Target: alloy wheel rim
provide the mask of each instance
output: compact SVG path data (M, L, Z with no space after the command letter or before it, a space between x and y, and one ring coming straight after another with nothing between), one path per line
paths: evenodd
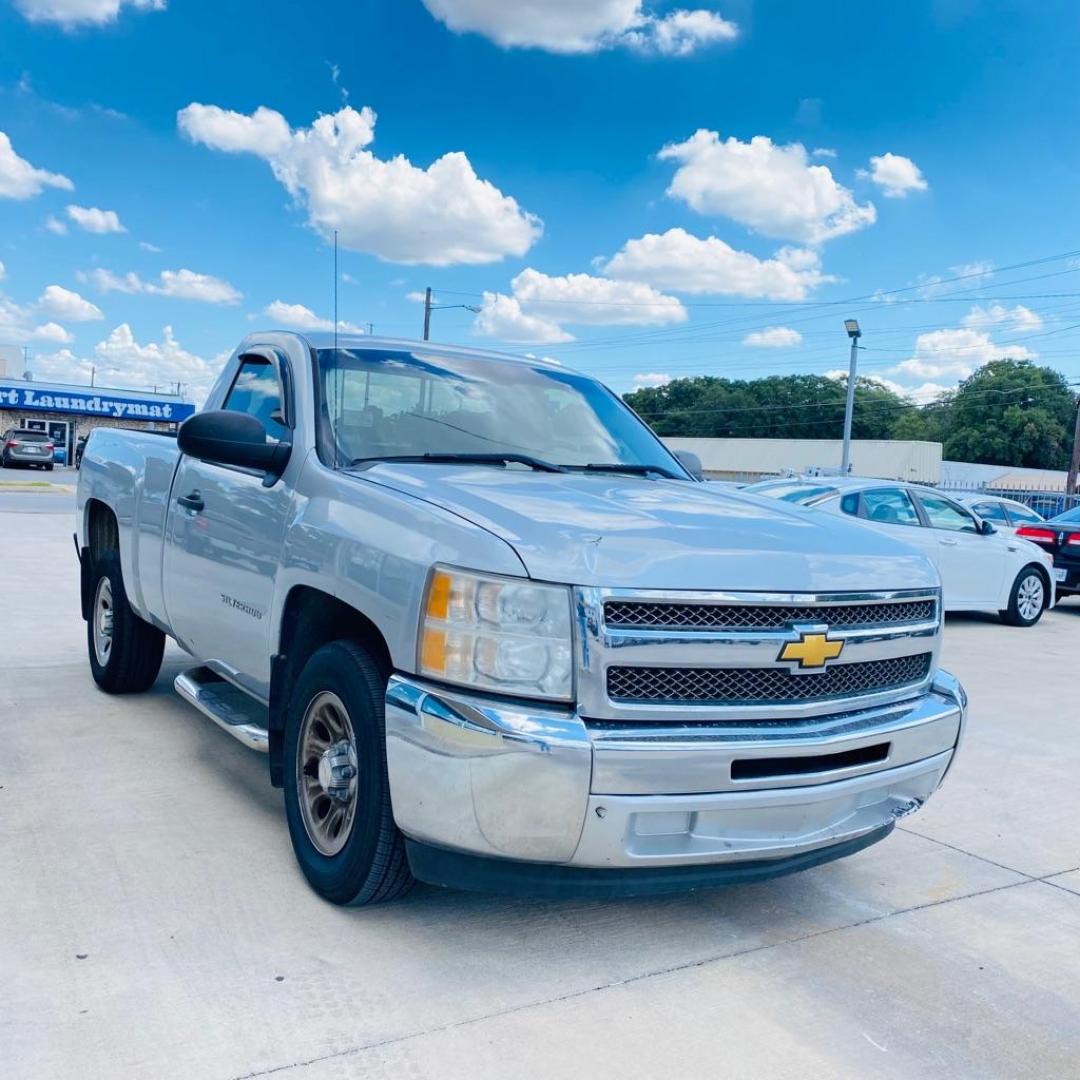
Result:
M1022 581L1018 593L1018 609L1021 616L1028 621L1033 620L1042 609L1044 597L1044 588L1040 577L1035 574L1030 574Z
M296 763L296 778L301 814L307 836L320 854L330 857L338 854L348 841L354 824L358 799L358 763L354 732L347 709L339 697L331 691L321 691L310 701L302 721Z
M102 577L99 582L95 597L93 618L94 640L94 648L97 661L101 667L106 667L110 659L113 639L114 617L113 597L111 583L107 577Z

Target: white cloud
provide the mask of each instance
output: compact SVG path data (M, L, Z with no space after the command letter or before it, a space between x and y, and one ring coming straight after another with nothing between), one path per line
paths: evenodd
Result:
M104 315L99 307L75 292L54 284L46 287L37 303L38 310L46 315L72 322L83 322L103 319Z
M96 344L90 356L78 356L69 349L34 357L34 371L40 378L76 383L88 383L95 368L97 384L150 391L155 385L163 388L181 382L184 394L198 403L203 401L229 354L223 353L209 361L183 348L177 340L170 326L163 327L161 342L138 343L128 323L116 327L106 339Z
M662 386L672 381L672 376L664 373L638 373L633 376L633 384L635 389L650 387L654 388Z
M277 323L292 329L330 331L334 328L333 320L321 318L304 305L286 303L280 300L275 300L265 308L264 313ZM364 333L363 328L356 324L338 319L338 330L348 333Z
M665 295L649 285L637 282L614 280L582 273L559 276L550 276L529 267L516 276L511 283L514 297L531 312L563 322L585 325L611 326L616 325L651 326L684 322L688 316L686 310L676 297Z
M949 377L955 380L966 378L977 368L991 361L1007 358L1019 360L1034 359L1038 354L1022 345L1003 346L995 343L987 332L969 328L947 328L918 335L913 356L891 369L891 374L926 380L936 380Z
M248 115L193 103L178 113L179 128L193 141L227 152L250 152L268 161L276 178L296 200L307 208L309 224L326 238L337 229L342 247L375 255L388 262L439 266L490 263L510 255L523 256L542 233L542 222L489 182L478 177L464 152L446 153L425 169L415 166L403 154L384 161L367 149L374 139L376 115L368 106L359 111L347 106L333 115L321 115L310 127L292 130L282 115L263 107Z
M698 213L723 215L763 235L815 244L864 228L877 220L873 203L857 204L851 191L838 183L827 165L811 164L805 147L799 143L776 145L767 136L755 136L747 144L732 136L722 142L717 132L701 129L685 142L664 146L658 157L679 164L667 192L671 197L681 199Z
M988 327L1003 324L1019 331L1033 331L1043 328L1043 318L1024 305L1017 305L1010 309L994 301L986 308L975 304L963 321L964 326L974 328Z
M6 269L4 263L0 260L0 282L6 277Z
M409 302L416 303L426 303L426 293L421 291L414 290L409 292L405 295L405 299ZM433 294L432 301L433 303L437 300Z
M477 334L506 340L553 343L574 340L562 324L602 326L657 326L683 322L687 317L686 310L677 298L666 295L643 283L615 280L581 273L554 277L528 267L511 281L512 295L485 292L482 306L474 325Z
M574 336L566 332L553 320L525 314L517 298L485 291L480 313L476 317L474 328L479 335L506 341L544 343L548 344L572 341Z
M921 298L932 298L947 294L956 289L970 289L987 282L996 273L992 261L978 260L949 268L949 276L920 274L918 293ZM891 294L883 294L883 298L889 303L892 299Z
M106 269L98 268L93 270L86 276L98 290L105 293L115 291L130 294L141 293L220 304L231 305L240 302L243 294L225 280L186 269L161 271L158 283L144 281L135 273L129 272L121 277Z
M782 348L798 346L803 340L801 333L794 329L783 327L768 327L763 330L751 332L744 337L742 342L744 346L768 348Z
M456 32L477 32L504 47L539 48L553 53L582 54L623 46L642 52L671 56L685 56L704 46L734 39L738 33L737 25L708 10L677 10L661 17L643 12L643 0L422 0L432 15Z
M45 186L67 190L73 190L74 186L71 180L62 175L34 167L16 153L7 134L0 130L0 198L26 199L39 195Z
M940 395L952 388L932 382L926 382L915 387L905 387L899 383L885 377L860 374L859 379L877 383L901 397L922 404L936 400ZM848 369L835 369L825 372L826 377L836 380L845 384L848 377Z
M37 23L55 23L68 30L81 26L102 25L115 21L124 6L145 10L166 10L166 0L15 0L15 6L29 21Z
M859 170L858 175L862 178L867 178L882 189L884 196L890 198L903 198L913 191L924 191L928 189L928 184L918 166L910 158L888 152L882 155L870 157L870 170Z
M160 254L163 249L149 242L144 241L140 241L138 246L142 249L150 253Z
M62 236L67 234L68 228L66 224L54 216L51 215L46 218L45 224L45 228L54 234Z
M67 343L73 340L73 335L62 326L53 321L38 323L36 307L22 306L0 294L0 342L18 345L29 344L37 342L52 343Z
M811 157L820 158L835 159L838 155L836 150L832 148L820 147L812 149L811 153Z
M120 221L116 212L112 210L104 210L94 207L83 207L76 205L68 205L65 210L69 218L85 231L98 234L123 233L127 231Z
M820 259L816 252L807 249L783 248L772 258L760 259L749 253L736 250L715 236L701 239L680 228L673 228L662 234L650 234L630 241L603 267L606 274L619 279L645 281L656 287L697 294L721 294L780 300L802 300L816 287L837 280L821 271Z

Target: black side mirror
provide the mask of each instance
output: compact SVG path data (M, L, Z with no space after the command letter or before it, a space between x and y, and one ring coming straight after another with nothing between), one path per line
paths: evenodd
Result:
M980 527L980 533L983 535L993 535L997 531L994 525L989 520L981 520Z
M704 472L702 463L700 457L694 452L687 450L675 450L674 455L687 472L697 481L704 481Z
M292 449L291 443L269 441L265 427L256 417L240 412L222 410L195 414L180 425L177 440L180 451L184 454L209 463L261 470L266 473L266 482L271 483L281 476L290 458Z

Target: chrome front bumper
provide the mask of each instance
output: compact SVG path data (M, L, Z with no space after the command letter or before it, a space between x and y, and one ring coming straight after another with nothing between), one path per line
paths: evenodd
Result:
M784 860L887 832L894 820L918 809L943 781L963 732L967 700L959 682L941 670L928 693L908 701L841 715L781 724L665 724L593 722L568 711L492 699L396 675L390 682L386 705L387 751L393 809L398 826L413 842L470 855L574 868L639 869Z

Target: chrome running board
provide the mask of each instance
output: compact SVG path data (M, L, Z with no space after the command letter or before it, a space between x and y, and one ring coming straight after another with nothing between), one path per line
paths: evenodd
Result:
M248 748L264 753L268 753L267 708L207 668L201 666L186 670L174 679L174 687L178 694Z

